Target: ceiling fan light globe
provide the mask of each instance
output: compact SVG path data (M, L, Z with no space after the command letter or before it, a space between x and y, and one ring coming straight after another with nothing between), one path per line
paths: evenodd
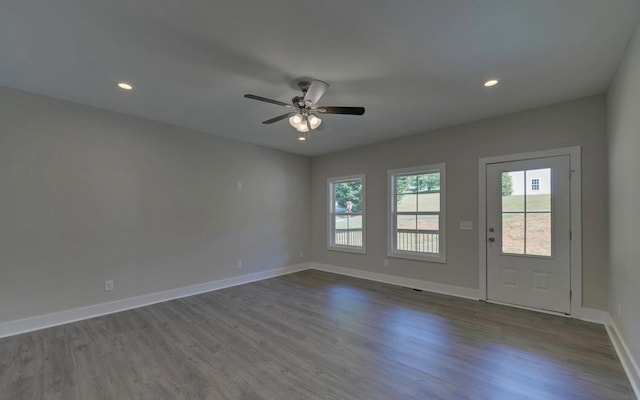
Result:
M301 114L295 114L289 118L289 122L291 126L297 129L301 124L303 119Z
M300 124L297 128L296 126L297 131L303 133L305 133L309 131L309 129L306 124Z
M309 123L311 127L311 129L317 129L320 125L322 122L322 120L314 115L313 115L309 117Z

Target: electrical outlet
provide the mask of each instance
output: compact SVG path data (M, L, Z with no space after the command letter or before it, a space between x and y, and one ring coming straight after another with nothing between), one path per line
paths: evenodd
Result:
M114 281L112 280L106 280L104 284L104 287L105 291L113 291L114 289Z
M388 259L384 259L383 261L383 265L384 267L388 267L389 265L389 261Z
M304 256L304 251L302 250L300 250L299 254L299 258L303 258Z
M238 259L236 264L238 269L241 269L243 266L242 260L240 259Z
M617 305L617 315L619 319L621 318L622 310L622 305L623 304L619 303Z
M236 186L238 191L241 191L242 189L242 182L237 182L237 186Z

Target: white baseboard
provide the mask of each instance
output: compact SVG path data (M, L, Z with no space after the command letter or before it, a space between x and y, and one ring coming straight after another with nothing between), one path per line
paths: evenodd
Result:
M585 321L590 322L606 325L609 320L609 314L605 311L595 309L585 308L581 308L578 312L573 314L572 317Z
M364 279L427 291L442 294L455 296L475 300L479 300L479 291L475 289L456 286L422 280L391 275L344 267L318 263L311 263L311 268L322 271Z
M86 319L145 306L157 303L190 296L257 281L309 269L309 263L304 263L224 279L139 296L53 313L4 323L0 323L0 338Z
M640 369L637 362L635 360L617 326L610 316L608 314L605 326L616 352L629 379L636 396L636 398L640 399Z

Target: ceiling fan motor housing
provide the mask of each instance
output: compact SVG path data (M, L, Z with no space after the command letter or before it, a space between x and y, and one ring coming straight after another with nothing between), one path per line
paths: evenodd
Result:
M299 81L298 84L299 88L301 89L303 93L306 93L308 90L310 86L310 82L308 81Z
M300 109L306 108L306 104L304 100L304 96L296 96L292 98L292 102L294 106Z
M300 109L308 108L308 105L309 107L308 101L305 101L305 97L310 87L311 83L308 81L299 81L298 84L299 87L303 93L302 96L295 96L292 100L294 106Z

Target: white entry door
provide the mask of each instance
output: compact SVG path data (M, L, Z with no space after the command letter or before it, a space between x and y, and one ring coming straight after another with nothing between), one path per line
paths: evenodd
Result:
M571 284L570 265L570 156L557 156L553 157L490 164L486 165L487 171L487 300L570 314L570 289Z

